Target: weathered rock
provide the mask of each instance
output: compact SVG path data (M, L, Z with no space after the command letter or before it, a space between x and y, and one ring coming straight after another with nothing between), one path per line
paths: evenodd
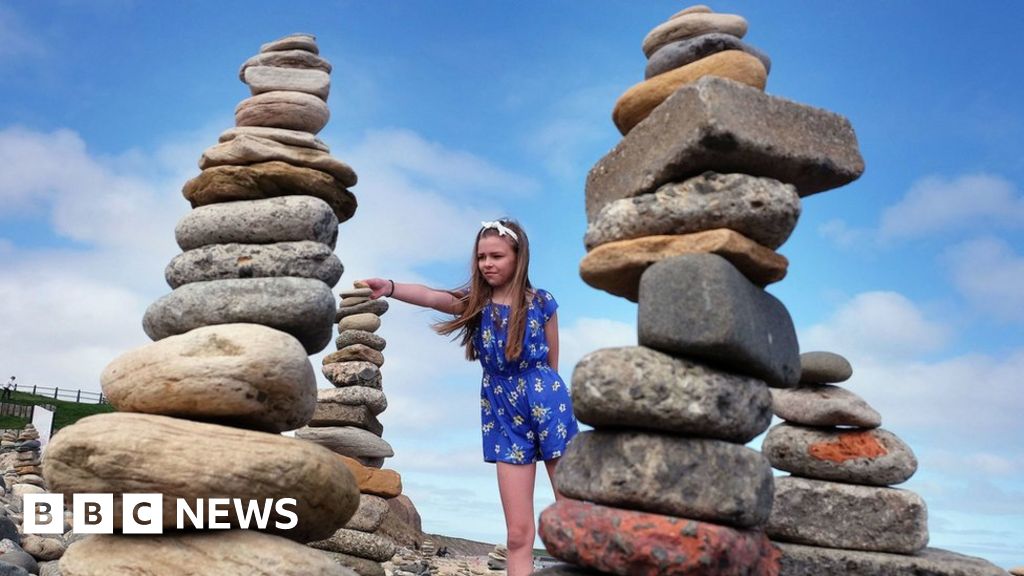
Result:
M722 33L741 38L747 33L747 21L739 15L712 13L689 13L678 15L651 30L644 39L642 45L644 54L649 58L657 51L668 43L710 33Z
M231 166L246 165L276 161L281 161L295 166L308 168L332 175L344 187L354 186L357 182L357 176L350 166L327 153L316 149L284 144L271 139L247 134L241 134L230 140L216 144L204 151L199 162L199 167L204 170L213 167L227 165Z
M383 523L376 533L390 539L400 546L413 550L418 550L422 553L426 551L424 545L427 539L423 532L414 528L400 519L394 514L390 512L386 515ZM447 552L457 554L462 551L450 550Z
M18 576L38 573L38 563L31 555L24 551L20 550L15 550L0 554L0 573L4 576Z
M156 536L140 536L98 535L81 540L70 547L59 564L63 576L180 576L187 574L214 574L221 576L356 576L354 572L336 564L325 556L311 553L305 545L282 538L249 530L230 530Z
M588 225L584 241L588 250L608 242L664 234L683 234L725 228L733 230L770 249L778 248L787 240L795 227L801 211L800 198L792 186L767 178L759 178L742 174L720 174L708 172L679 183L666 184L653 193L609 202Z
M350 289L344 290L339 293L342 298L357 297L368 297L372 295L372 289L364 287L358 287ZM353 284L364 284L361 282L357 282Z
M379 562L336 552L322 551L323 554L330 558L339 565L350 569L359 576L386 576L385 570Z
M639 296L639 284L642 273L651 265L662 260L683 254L696 253L714 253L726 259L754 284L761 286L782 280L787 272L788 260L783 256L757 243L734 231L726 229L716 229L681 235L658 235L610 242L596 247L587 254L580 263L580 276L589 285L635 302Z
M270 52L260 53L251 57L240 67L238 75L240 81L245 82L245 71L251 66L268 66L288 68L311 69L321 70L329 74L333 70L330 62L318 55L305 50L279 50Z
M380 316L387 312L389 308L389 304L386 299L380 298L379 299L370 301L355 305L339 308L336 314L336 321L340 321L342 318L353 315L371 313Z
M357 304L361 304L369 301L372 299L368 296L352 296L350 297L346 297L341 300L339 307L341 308L353 306Z
M417 531L422 532L422 520L420 515L414 504L407 495L402 494L396 497L386 500L392 515L396 516L403 522Z
M935 548L926 548L912 555L846 550L777 542L776 546L781 553L779 575L784 576L819 576L829 574L841 574L845 576L901 576L916 575L939 576L1006 576L1006 572L985 560Z
M638 339L640 345L714 364L730 372L750 375L766 381L770 386L789 387L796 385L799 375L799 352L794 326L786 308L778 299L753 285L726 260L713 254L692 254L675 257L653 265L642 275L638 312Z
M368 407L360 405L356 406L337 403L318 403L312 419L308 422L308 426L313 427L342 426L355 426L369 431L378 436L383 436L383 426Z
M612 115L614 123L623 135L628 133L668 97L682 86L693 83L705 76L712 76L732 80L763 91L767 80L767 71L759 59L745 52L737 50L722 51L643 81L627 90L616 102Z
M310 354L320 351L331 341L332 329L330 320L334 312L334 299L329 286L318 280L302 278L279 277L218 280L185 284L151 304L144 315L143 326L147 335L155 340L182 333L207 325L238 323L262 324L288 333L296 337Z
M923 549L928 541L927 512L924 500L913 492L898 489L844 484L788 476L775 478L775 501L766 529L767 534L774 540L842 549L911 554Z
M899 484L909 479L917 470L917 459L909 446L895 435L881 428L862 430L811 428L783 423L772 427L764 439L762 451L773 467L803 477L841 482L879 486Z
M353 361L367 361L382 367L384 361L384 357L382 353L368 346L361 344L351 344L332 353L324 357L323 362L325 364Z
M316 149L329 153L330 149L324 142L312 134L306 132L277 128L249 126L233 127L223 132L219 137L218 142L225 142L242 135L253 136L272 140L287 145Z
M382 379L379 367L369 362L347 362L323 365L322 373L335 387L360 386L381 389L382 385Z
M12 498L20 501L25 494L39 494L48 492L43 488L37 485L22 483L15 483L11 488L11 494Z
M360 330L370 332L375 332L381 326L381 321L378 315L367 312L354 314L342 317L338 322L338 327L339 333L348 330Z
M123 354L106 367L100 378L104 395L118 411L158 414L277 432L295 429L305 424L313 414L316 400L316 375L301 343L289 334L257 324L223 324L198 328L177 336L172 336Z
M375 415L382 413L387 407L386 397L380 389L363 386L354 385L332 389L322 389L317 391L317 402L325 404L335 403L348 405L365 406Z
M342 553L381 562L389 560L395 553L397 548L394 542L387 538L373 534L343 528L338 530L328 538L308 543L308 546L318 549Z
M385 516L389 510L387 501L381 497L368 494L362 494L360 498L359 506L356 511L345 526L346 529L355 530L371 533L376 532L383 522Z
M592 221L606 204L617 199L646 194L669 182L679 182L707 171L745 174L776 179L794 185L801 197L844 185L860 176L864 168L853 129L845 118L836 114L767 95L761 91L723 78L706 77L678 90L636 127L610 152L595 165L588 174L586 190L587 219Z
M864 401L861 397L846 389L831 385L802 385L791 389L777 389L772 392L773 400L773 412L780 418L790 423L811 426L852 426L862 428L875 428L881 425L881 415Z
M59 559L64 554L66 547L62 539L58 537L43 537L36 535L28 534L22 540L21 545L24 551L37 560L46 561Z
M853 370L848 360L839 354L823 351L803 352L800 357L801 365L801 384L827 384L843 382L847 380L852 376Z
M38 576L62 576L62 575L59 569L59 561L56 560L39 562L39 569Z
M261 45L260 53L262 53L291 50L301 50L309 52L313 54L319 54L319 50L316 42L316 38L313 34L299 33L294 33Z
M766 73L770 72L771 64L770 58L763 52L732 35L721 33L709 33L682 40L668 43L651 55L645 70L645 78L650 78L696 61L710 55L729 50L739 50L757 58L764 67Z
M373 333L360 330L346 330L341 332L335 340L336 348L341 349L352 344L361 344L378 351L383 351L386 346L386 340L383 338Z
M170 262L165 270L165 278L172 288L192 282L233 278L273 277L291 276L316 279L330 286L335 286L344 271L342 263L327 245L310 241L267 244L229 244L209 245L179 254Z
M582 432L574 438L559 464L556 479L559 491L569 497L611 506L707 521L744 528L763 524L772 509L772 468L761 454L744 446L723 441L636 432L595 430Z
M1009 572L1012 576L1024 576L1024 566L1019 566L1010 569ZM927 551L931 549L926 549Z
M368 431L353 427L343 427L315 428L306 427L296 430L294 437L320 445L338 454L358 458L386 458L394 455L393 449L388 442Z
M87 417L64 429L50 441L46 454L46 478L55 493L114 493L114 528L121 526L121 493L158 493L163 495L163 525L166 530L176 526L176 499L185 499L194 510L198 500L218 496L262 503L267 499L293 498L297 502L290 509L299 519L292 529L274 527L276 523L290 524L288 517L271 512L267 530L299 542L326 537L348 520L358 506L359 493L353 476L336 456L318 446L283 436L160 416L125 413L107 413ZM237 517L232 513L224 520L237 526ZM197 455L210 465L197 467Z
M327 101L330 88L330 75L320 70L283 67L259 66L253 66L245 69L243 82L249 86L253 96L271 91L293 91L311 94Z
M681 358L676 358L644 347L626 347L599 350L584 357L576 366L572 376L572 396L574 413L580 421L600 429L611 427L650 429L685 435L694 435L745 443L767 429L771 420L771 396L765 383L757 379L721 372Z
M329 204L321 199L309 196L283 196L259 200L241 201L205 206L192 210L179 221L175 230L176 241L182 250L189 250L211 244L244 243L271 243L309 240L335 248L338 231L338 219Z
M691 576L710 574L725 576L768 576L778 574L778 553L764 534L757 530L740 530L693 520L619 509L562 499L543 511L540 517L539 534L549 552L558 559L613 574L624 576L648 575Z
M373 468L365 466L353 458L341 455L335 455L348 468L355 478L361 493L374 495L386 498L393 498L399 496L402 492L401 476L395 470Z
M326 125L330 116L329 109L324 101L316 96L300 92L288 91L275 91L264 93L245 99L235 107L235 120L237 126L260 126L282 128L308 132L316 134Z

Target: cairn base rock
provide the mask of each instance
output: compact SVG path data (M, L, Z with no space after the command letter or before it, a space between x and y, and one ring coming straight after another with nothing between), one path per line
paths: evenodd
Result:
M926 548L912 555L856 551L775 542L781 554L779 576L817 576L839 574L846 576L901 576L916 575L939 576L1006 576L1006 572L997 566L985 560L935 548Z

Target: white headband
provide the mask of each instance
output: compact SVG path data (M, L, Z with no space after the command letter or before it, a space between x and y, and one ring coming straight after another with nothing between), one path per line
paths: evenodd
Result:
M517 234L499 221L482 221L481 224L482 230L493 229L497 230L500 236L509 235L517 244L519 241Z

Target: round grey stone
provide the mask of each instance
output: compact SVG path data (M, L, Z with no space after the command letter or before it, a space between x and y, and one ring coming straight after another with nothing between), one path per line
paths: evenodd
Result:
M656 235L693 233L720 228L731 229L770 249L776 249L787 240L795 227L801 211L800 199L795 187L770 178L760 178L743 174L722 174L708 172L681 182L665 184L652 193L612 201L605 205L589 225L584 239L587 250L608 242Z
M773 467L803 477L849 483L882 486L898 484L908 480L917 470L917 459L909 446L894 434L881 428L866 430L851 430L812 428L783 423L772 427L764 439L762 451Z
M338 322L338 328L339 332L349 330L359 330L371 332L375 332L381 326L381 320L379 316L368 312L364 313L353 314L342 317Z
M317 403L313 416L307 425L311 427L346 426L354 426L371 432L377 436L382 437L383 431L383 426L367 406L357 405L349 405L337 403Z
M37 572L34 570L30 572L20 565L16 564L4 558L8 555L6 554L0 556L0 576L29 576ZM31 557L23 552L11 552L10 554L22 554Z
M789 389L776 389L772 391L772 409L776 416L791 423L812 426L852 426L862 428L875 428L881 425L881 415L854 392L832 385L804 385Z
M382 385L382 379L380 368L371 362L361 361L349 362L326 364L322 366L322 373L335 387L360 386L381 389Z
M381 535L373 534L342 528L337 531L328 539L308 543L309 546L322 550L337 552L380 562L385 562L395 555L398 546L390 539Z
M586 356L576 365L572 378L572 397L575 416L582 422L598 428L611 427L652 429L680 434L709 437L740 443L747 442L768 428L771 420L771 398L768 386L761 380L729 373L643 347L625 347L599 350Z
M383 523L386 515L389 509L387 502L384 498L367 494L361 494L359 506L356 511L343 528L364 532L372 533L377 531Z
M343 317L352 316L358 314L372 314L381 316L387 312L389 308L389 304L387 300L383 298L369 301L349 306L340 307L337 312L335 317L336 321L340 321Z
M801 370L801 384L823 384L844 382L852 376L853 370L848 360L839 354L823 351L813 351L800 354Z
M371 459L392 457L394 453L392 448L388 442L368 431L354 427L321 427L315 428L306 427L296 430L294 437L316 443L338 454L359 459Z
M0 575L6 574L11 575L30 574L34 574L38 572L38 563L30 554L22 550L16 550L0 554L0 562L14 568L20 568L22 572L9 568L5 571L0 571Z
M362 330L345 330L340 332L335 341L338 350L354 344L361 344L382 352L386 346L386 340L376 334Z
M338 219L329 204L316 197L293 195L258 200L238 201L207 205L194 209L181 219L175 229L176 240L181 250L189 250L211 244L243 243L258 244L309 240L324 244L333 249L336 245L338 230Z
M334 286L340 278L345 268L329 246L315 241L300 241L269 244L217 244L204 246L179 254L170 262L165 270L165 278L172 288L193 282L234 278L281 277L285 276L317 279L329 286Z
M203 326L218 324L239 323L262 324L291 334L299 340L310 354L320 351L331 341L334 300L330 287L316 279L283 277L218 280L185 284L150 305L144 314L143 325L146 334L155 341Z
M770 58L763 52L732 35L721 33L710 33L666 44L654 53L649 60L645 72L646 79L683 66L710 55L727 50L741 50L759 59L769 73L771 66Z

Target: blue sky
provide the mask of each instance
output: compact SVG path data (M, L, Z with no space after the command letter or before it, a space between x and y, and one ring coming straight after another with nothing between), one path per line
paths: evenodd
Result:
M237 77L237 68L265 42L294 31L317 34L322 55L333 63L330 122L320 136L360 174L357 217L342 226L337 253L348 268L341 284L372 274L448 287L462 283L477 222L507 214L521 219L534 244L533 280L560 299L564 378L580 356L599 347L635 343L635 305L584 286L577 273L585 227L583 184L587 170L620 139L609 117L617 96L643 78L642 38L684 4L658 1L390 2L134 2L129 0L0 2L0 366L26 383L97 390L99 372L117 354L146 342L140 321L146 305L168 291L162 269L176 253L173 225L188 210L180 185L198 172L197 159L233 121L233 108L249 94ZM772 56L767 92L843 114L853 122L868 169L850 186L805 199L800 224L780 251L792 261L788 278L769 289L790 308L804 350L828 349L849 357L856 371L848 385L882 412L884 426L909 441L920 459L919 473L904 487L920 492L929 504L932 545L981 556L1005 566L1024 564L1024 398L1020 382L1024 361L1024 96L1018 29L1024 6L1007 0L975 8L952 2L719 2L711 7L748 18L747 40ZM400 471L429 531L498 542L504 536L492 467L480 462L477 403L479 368L462 361L461 351L427 329L434 314L395 304L381 331L388 340L385 386L391 406L382 419ZM538 484L537 510L551 501L546 486Z

